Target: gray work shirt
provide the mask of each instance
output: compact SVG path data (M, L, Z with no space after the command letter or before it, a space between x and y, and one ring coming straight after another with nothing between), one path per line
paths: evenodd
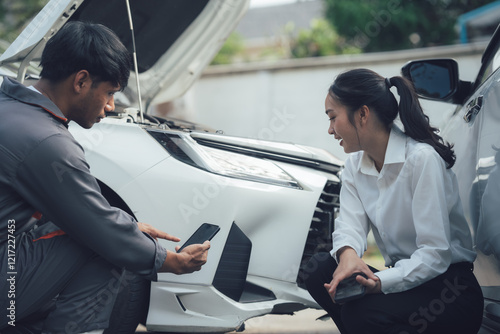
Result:
M7 246L7 238L9 234L19 235L34 228L41 214L47 220L51 221L77 242L88 247L111 263L142 275L151 280L156 280L157 272L164 262L167 255L166 250L150 236L140 231L134 218L118 208L112 207L101 194L97 181L91 174L82 148L69 132L67 126L68 121L56 105L46 97L5 76L0 92L0 253L5 253ZM8 229L14 221L15 228Z

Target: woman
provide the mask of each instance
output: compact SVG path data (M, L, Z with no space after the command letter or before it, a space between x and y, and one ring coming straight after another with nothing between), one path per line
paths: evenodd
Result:
M342 187L340 195L340 213L336 220L331 254L315 254L306 267L306 285L313 298L327 311L343 334L378 333L477 333L482 319L483 297L479 286L472 272L472 263L476 256L472 248L472 241L468 226L464 218L454 173L450 169L456 161L452 146L444 142L423 112L411 82L399 76L385 79L373 71L357 68L339 75L330 88L325 101L326 113L330 120L329 134L333 135L349 155L342 173ZM366 295L340 305L333 301L338 283L356 273L364 273L366 277L356 275L356 281L366 287ZM361 258L367 246L367 235L371 229L388 268L382 271L369 268ZM395 86L401 99L399 105L390 89ZM404 129L400 130L394 123L398 114Z

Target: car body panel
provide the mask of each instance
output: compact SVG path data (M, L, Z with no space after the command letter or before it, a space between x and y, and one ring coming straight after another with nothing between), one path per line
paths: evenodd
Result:
M463 112L457 113L452 123L447 126L445 135L452 133L456 134L454 140L456 154L458 163L454 169L460 182L460 194L474 234L476 247L481 265L475 267L475 272L481 286L500 285L499 264L498 259L490 258L493 262L487 266L488 270L484 271L483 266L485 260L483 251L490 247L489 255L496 254L500 257L500 229L498 225L493 229L491 222L486 222L483 210L487 207L498 206L499 198L486 198L485 187L491 182L500 184L500 180L496 171L495 157L500 146L500 71L498 71L473 94L466 104L479 96L483 96L484 102L480 112L467 124L463 119ZM495 245L492 250L490 243ZM490 268L495 268L492 272Z
M90 130L71 131L85 147L85 138L103 138L99 146L86 146L87 159L95 176L120 194L139 221L148 222L185 240L204 219L221 226L221 231L216 238L222 238L234 220L254 242L255 264L251 258L249 271L252 275L267 277L294 282L298 273L299 262L292 266L287 262L266 262L258 263L258 259L266 258L271 248L276 258L287 257L299 260L303 250L295 245L304 244L310 225L290 226L290 222L299 221L311 222L317 202L327 179L339 181L334 175L280 162L274 162L299 181L303 189L300 190L220 176L185 164L166 154L162 148L142 129L127 125L123 128L117 126L115 130L103 123ZM168 223L159 214L165 207L166 203L176 203L168 212ZM189 281L196 274L187 276L174 276L172 280ZM283 237L281 241L269 241L267 235ZM144 154L144 146L155 149ZM277 243L280 247L274 247L268 243ZM131 162L129 156L139 157ZM210 266L206 265L205 275ZM225 203L234 203L227 207ZM226 207L222 213L220 207Z
M483 316L483 323L479 333L483 334L496 333L500 332L500 219L500 148L500 25L492 38L482 57L482 65L474 82L463 84L466 88L463 101L457 108L442 130L443 139L453 143L457 159L453 169L457 176L460 194L465 214L470 226L474 241L474 247L478 254L474 266L474 272L482 288L485 299L485 306Z
M269 151L271 148L273 153L274 152L297 158L302 158L311 160L326 161L332 164L341 165L342 161L334 157L334 156L322 149L289 143L267 141L263 140L248 138L243 138L231 136L222 136L215 134L203 132L198 132L191 135L195 140L204 140L211 141L223 144L235 145L241 148L248 148L257 149L263 151Z

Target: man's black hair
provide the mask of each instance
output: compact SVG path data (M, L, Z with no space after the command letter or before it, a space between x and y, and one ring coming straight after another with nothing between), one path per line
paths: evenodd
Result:
M127 85L132 65L131 55L113 31L103 25L84 22L76 21L66 23L47 43L42 54L40 66L42 66L41 77L56 82L63 80L72 74L81 70L87 70L95 83L107 81L123 90Z

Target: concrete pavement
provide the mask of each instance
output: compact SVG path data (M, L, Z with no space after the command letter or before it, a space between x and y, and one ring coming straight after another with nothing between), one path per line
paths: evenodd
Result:
M326 312L322 310L307 309L297 312L293 315L268 315L252 319L245 322L245 329L241 334L321 334L325 333L334 334L341 334L334 323L330 318L326 321L316 319L326 314ZM230 332L230 334L238 334L235 332Z
M341 334L331 319L326 321L320 320L315 320L327 313L321 310L306 309L298 312L293 315L268 315L251 319L245 322L245 330L242 332L236 332L234 331L226 334L328 334ZM147 331L143 326L140 326L136 333L140 334L141 333Z

